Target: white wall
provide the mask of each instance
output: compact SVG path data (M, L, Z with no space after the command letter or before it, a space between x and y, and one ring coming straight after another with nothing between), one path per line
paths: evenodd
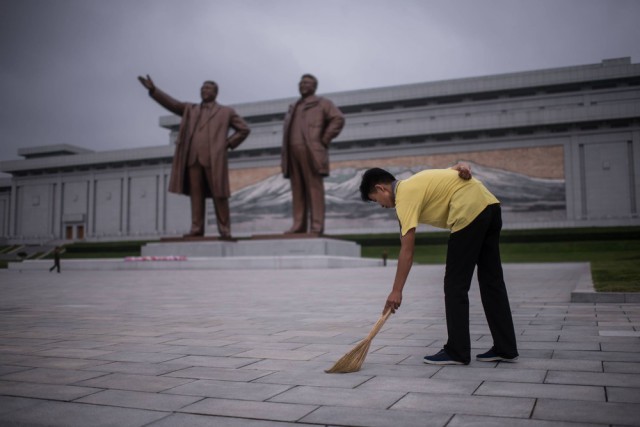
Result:
M583 148L585 179L586 195L585 206L588 219L613 218L625 218L631 216L631 194L630 171L628 158L630 142L624 141L615 142L586 144Z
M92 234L99 236L117 235L122 232L122 223L121 219L122 201L123 194L122 189L123 183L121 177L111 177L108 175L103 178L101 175L96 174L94 207L94 220Z
M63 202L63 222L65 221L65 217L73 216L74 218L81 214L86 217L88 210L88 188L89 182L87 177L79 177L73 181L63 182L63 194L62 198Z
M151 176L143 176L131 177L129 180L129 208L128 212L129 218L129 223L128 234L133 236L140 235L154 234L158 232L158 197L157 176L153 175Z
M16 220L16 233L18 236L31 237L43 237L50 236L52 232L51 224L52 224L53 203L52 196L52 184L47 183L47 179L41 179L35 182L31 182L17 187L17 204L18 214Z
M0 194L0 237L9 235L9 229L10 207L10 193L6 193L4 194Z

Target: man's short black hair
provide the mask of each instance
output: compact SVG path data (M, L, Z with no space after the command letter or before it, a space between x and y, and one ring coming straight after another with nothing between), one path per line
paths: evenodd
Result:
M304 74L301 76L301 80L305 78L308 78L314 81L315 83L315 87L317 90L318 84L318 80L314 75L310 74L306 73L308 74Z
M215 86L217 89L218 87L218 86L216 82L212 80L207 80L203 82L203 86L205 84L209 84Z
M382 184L389 184L393 183L396 179L392 174L385 170L380 168L371 168L363 173L362 180L360 186L360 191L361 197L363 201L370 201L369 194L375 191L375 185Z

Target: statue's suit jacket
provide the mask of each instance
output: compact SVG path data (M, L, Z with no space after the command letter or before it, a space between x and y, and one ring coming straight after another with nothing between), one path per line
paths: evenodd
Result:
M198 126L206 126L206 130L209 136L209 163L211 170L211 181L209 185L213 193L212 195L207 188L205 197L230 198L230 190L228 168L228 157L227 150L236 148L250 134L250 129L244 120L231 108L215 103L208 116L202 118ZM177 101L157 88L150 92L150 96L167 109L176 114L182 116L174 154L168 191L173 193L190 195L189 181L187 175L189 149L200 110L200 104L186 103ZM229 136L229 128L235 129L233 133Z
M314 172L323 176L329 176L329 159L328 148L331 140L338 136L346 122L340 110L328 99L313 95L298 101L303 103L302 107L302 128L306 143L314 168ZM288 155L290 125L297 102L290 105L284 121L283 132L283 140L281 164L283 174L286 179L290 177Z

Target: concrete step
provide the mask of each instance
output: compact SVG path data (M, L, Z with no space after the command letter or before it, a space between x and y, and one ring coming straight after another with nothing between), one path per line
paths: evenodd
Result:
M384 262L380 259L318 255L309 256L249 256L227 257L194 257L154 256L132 257L125 259L61 259L61 271L70 270L189 270L268 269L289 269L382 267ZM53 264L53 260L26 260L28 261L9 263L8 270L29 271L48 270ZM393 265L395 261L388 261L388 265Z

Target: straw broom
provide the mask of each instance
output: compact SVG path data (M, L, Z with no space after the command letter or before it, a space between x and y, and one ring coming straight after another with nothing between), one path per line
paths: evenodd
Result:
M324 371L327 373L349 373L359 371L367 355L371 343L374 337L375 337L391 314L391 310L387 310L379 319L375 324L367 337L360 342L351 350L336 362L333 367Z

